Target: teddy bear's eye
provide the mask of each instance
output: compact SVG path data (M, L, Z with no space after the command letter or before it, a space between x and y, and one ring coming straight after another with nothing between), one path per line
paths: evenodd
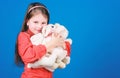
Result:
M53 28L54 28L54 26L50 26Z

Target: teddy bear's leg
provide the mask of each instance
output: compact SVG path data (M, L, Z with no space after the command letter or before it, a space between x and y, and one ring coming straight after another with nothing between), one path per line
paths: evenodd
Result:
M55 69L51 66L44 66L46 67L43 67L49 71L53 72Z
M59 68L65 68L66 66L66 64L62 62L59 63Z
M58 64L56 63L54 63L53 66L44 66L44 68L52 72L56 70L54 69L56 69L58 68Z
M54 63L56 58L57 57L52 55L48 57L46 57L42 59L40 59L42 60L38 63L45 66L52 66Z
M62 60L57 58L56 61L58 63L62 62L60 61Z
M71 57L67 56L61 61L67 64L71 63L70 62L70 58Z
M58 68L59 65L56 63L54 63L52 67L52 69L54 69Z
M30 67L34 68L38 68L42 66L53 66L54 62L55 63L57 56L54 54L52 54L48 57L44 56L40 59L37 61L33 63L29 63L28 66L28 68L32 68Z

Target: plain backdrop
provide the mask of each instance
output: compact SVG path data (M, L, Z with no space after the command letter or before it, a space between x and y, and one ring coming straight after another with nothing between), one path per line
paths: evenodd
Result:
M71 47L71 63L64 69L57 69L54 73L54 78L120 78L120 1L118 0L1 0L0 3L0 78L20 78L21 74L23 71L23 67L17 67L14 63L14 56L15 44L17 35L21 28L26 10L29 3L34 2L41 2L47 6L49 10L50 14L50 23L55 23L57 22L63 25L68 28L69 32L69 38L73 38L73 43Z

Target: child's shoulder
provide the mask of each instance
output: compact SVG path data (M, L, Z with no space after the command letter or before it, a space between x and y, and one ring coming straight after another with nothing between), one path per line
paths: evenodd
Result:
M25 37L23 38L28 37L29 37L29 34L25 32L20 32L18 36L19 37Z

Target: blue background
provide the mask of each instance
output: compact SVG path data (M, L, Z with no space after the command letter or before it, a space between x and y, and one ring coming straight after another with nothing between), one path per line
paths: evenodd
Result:
M0 36L1 34L0 41L0 78L20 78L20 76L23 70L24 69L16 66L15 67L14 60L14 52L15 42L18 32L20 31L21 27L27 7L29 3L39 1L46 5L48 8L51 15L50 23L53 23L58 22L66 26L70 32L69 37L73 39L73 41L71 53L71 62L67 67L66 69L59 69L54 72L54 78L120 78L120 1L118 0L1 0L0 3Z

